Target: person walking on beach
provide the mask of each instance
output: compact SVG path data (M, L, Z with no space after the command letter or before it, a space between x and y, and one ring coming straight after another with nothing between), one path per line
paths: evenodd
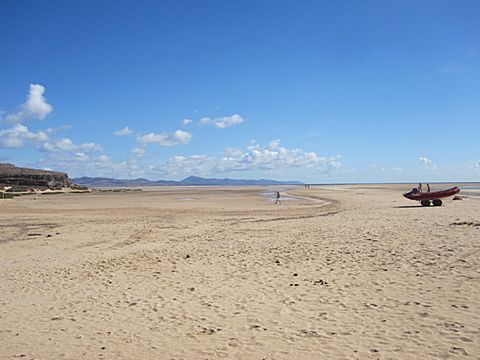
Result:
M277 190L276 193L276 200L274 204L275 204L279 203L277 204L281 205L280 194Z
M427 182L426 186L427 184L427 192L430 192L430 186Z
M418 188L417 187L418 192L422 192L422 184L420 181Z

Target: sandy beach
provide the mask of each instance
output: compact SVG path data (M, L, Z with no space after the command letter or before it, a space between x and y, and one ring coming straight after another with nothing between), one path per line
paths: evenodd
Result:
M333 359L440 359L480 357L480 191L474 187L464 192L468 196L462 201L448 201L441 207L423 208L401 196L411 185L340 186L282 187L282 196L292 195L279 206L273 206L272 187L217 188L213 187L151 187L141 192L72 194L29 196L0 201L0 359Z

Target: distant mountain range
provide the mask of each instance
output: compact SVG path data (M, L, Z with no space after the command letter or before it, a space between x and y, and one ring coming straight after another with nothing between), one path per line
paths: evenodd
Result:
M132 179L119 179L100 177L82 177L72 179L72 182L79 185L91 187L124 187L157 186L186 186L203 185L207 186L211 185L222 186L261 185L288 185L293 184L298 185L302 185L305 183L298 181L279 181L266 179L252 180L232 179L226 178L222 179L214 178L206 178L191 176L179 181L159 180L153 181L142 178Z

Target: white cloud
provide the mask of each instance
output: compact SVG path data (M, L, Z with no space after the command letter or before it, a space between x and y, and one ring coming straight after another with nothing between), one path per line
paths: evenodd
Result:
M276 140L273 140L268 144L266 148L270 150L276 150L274 149L278 148L279 144L280 144L280 140L278 139L274 139Z
M134 154L134 155L139 157L143 155L144 155L145 151L145 149L140 147L136 147L131 150L132 154Z
M433 162L432 161L432 160L424 156L420 156L418 159L420 163L425 165Z
M52 148L48 147L41 148L45 155L43 159L37 162L37 167L47 167L66 172L71 176L71 170L78 170L77 174L81 174L82 176L89 175L82 170L94 169L98 162L98 158L92 157L94 156L87 151L61 151L57 148Z
M85 154L87 153L82 152L79 152L75 153L75 158L80 161L84 161L89 159L89 155Z
M240 124L244 122L244 119L238 114L233 114L235 115L218 118L213 118L205 117L199 120L198 123L200 125L213 125L221 129Z
M158 133L160 134L150 133L146 135L139 136L138 141L143 144L154 143L163 146L167 147L190 143L192 136L190 133L182 130L177 130L173 133Z
M47 142L41 145L41 150L48 152L85 152L98 151L103 149L99 144L91 143L75 144L71 139L67 138L64 138Z
M342 167L338 156L329 157L321 156L314 152L308 152L301 149L289 149L279 146L279 141L275 140L272 145L276 145L275 149L271 149L272 142L264 147L257 145L249 146L245 149L231 148L226 150L225 153L219 156L198 155L186 156L177 156L173 157L161 165L150 168L154 172L166 175L189 175L193 174L204 175L209 175L229 172L246 171L271 170L283 170L289 168L301 168L305 170L309 170L315 173L326 173Z
M185 126L189 125L193 123L193 120L189 119L183 119L182 122L183 125Z
M296 148L284 148L277 139L264 146L257 144L242 148L231 148L218 155L204 155L174 156L165 161L152 164L139 164L142 153L142 147L132 149L132 157L124 161L115 162L108 156L104 154L94 156L87 151L54 151L46 152L46 158L40 162L38 166L46 166L68 172L72 176L102 176L122 178L145 176L152 178L163 178L182 177L190 175L211 176L220 176L226 174L225 176L235 176L229 174L242 172L248 176L252 173L279 176L286 174L289 170L294 177L296 173L309 174L314 176L331 174L341 168L340 156L322 156L314 152L310 152Z
M132 134L132 130L127 126L122 129L118 130L113 133L114 136L119 136L117 137L123 136L127 136Z
M111 162L111 158L109 156L105 155L102 155L97 158L99 162L106 163Z
M11 128L5 129L0 131L0 147L7 148L18 148L23 146L27 142L31 142L48 141L48 134L43 131L33 132L28 129L26 125L18 124Z
M404 170L401 168L402 167L396 166L392 168L392 171L399 172L400 172Z
M57 128L48 128L45 130L48 134L52 134L63 131L68 130L72 128L72 126L68 124L64 125L63 125Z
M126 178L134 176L140 176L144 174L144 170L140 169L139 168L135 159L130 159L125 161L115 162L108 156L104 154L95 157L80 153L50 153L48 157L42 160L37 163L38 167L48 167L67 172L71 177L84 176L100 176L122 178Z
M426 169L433 170L437 169L437 166L432 160L425 156L420 156L418 159L420 164L426 168Z
M41 120L46 117L49 113L53 111L53 107L47 101L43 95L45 91L45 87L41 85L37 84L30 84L30 89L29 94L25 103L20 106L20 110L18 112L11 114L6 117L8 121L16 123L20 123L26 120L37 119Z

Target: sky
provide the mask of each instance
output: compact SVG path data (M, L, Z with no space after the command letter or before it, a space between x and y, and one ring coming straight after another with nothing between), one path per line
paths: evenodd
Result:
M178 180L190 176L298 180L312 183L438 181L480 181L480 1L417 0L337 1L250 0L68 1L0 0L0 161L22 166L65 171L70 177L95 176Z

